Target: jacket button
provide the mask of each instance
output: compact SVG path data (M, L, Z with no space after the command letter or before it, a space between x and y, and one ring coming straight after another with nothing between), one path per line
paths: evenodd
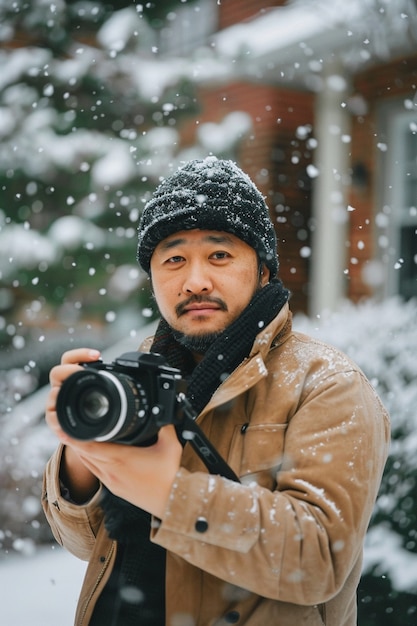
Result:
M244 434L247 430L249 426L249 423L246 423L242 425L241 429L241 433Z
M202 517L201 517L199 518L198 518L195 524L195 530L198 532L203 533L207 531L208 529L208 523L206 519Z
M238 611L231 611L225 615L225 622L228 624L235 624L239 621L240 617L240 615Z

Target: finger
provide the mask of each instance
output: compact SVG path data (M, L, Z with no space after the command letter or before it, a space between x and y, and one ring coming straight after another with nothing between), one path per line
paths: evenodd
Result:
M120 458L111 453L111 448L105 452L106 444L94 442L82 442L75 440L68 440L67 445L71 446L85 467L102 482L108 486L120 473L119 469L123 462Z
M90 362L97 361L101 355L98 350L81 348L83 349L77 349L65 352L62 356L60 365L56 365L51 369L49 377L51 386L60 386L65 379L71 374L80 369L79 363L84 362Z
M105 464L114 462L114 457L117 457L115 449L122 446L120 445L103 442L99 442L92 440L81 440L74 438L70 438L70 445L76 450L78 455L86 459L90 459L90 461ZM124 452L126 449L123 445Z
M95 349L87 348L78 348L80 349L75 349L64 352L61 359L61 364L77 364L83 362L91 362L100 359L101 355L100 351Z
M57 365L52 368L50 372L49 377L51 387L60 387L65 379L73 373L83 368L79 365Z
M59 391L59 387L53 387L50 391L47 397L45 413L45 421L48 427L54 434L58 438L64 443L63 439L67 437L63 431L57 416L56 405L57 398Z
M45 409L47 415L52 414L56 414L56 402L59 391L59 387L55 386L50 389L50 390L47 396Z
M81 453L81 455L76 448L76 452L79 458L79 459L86 469L96 476L97 479L104 484L103 478L103 474L100 468L100 465L98 465L91 460L91 458Z
M161 447L165 447L178 446L178 450L182 452L182 446L179 440L174 425L168 425L161 428L158 434L158 442Z

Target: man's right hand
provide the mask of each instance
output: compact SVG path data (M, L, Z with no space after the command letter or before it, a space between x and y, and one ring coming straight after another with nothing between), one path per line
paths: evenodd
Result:
M72 374L82 368L78 363L97 361L100 357L100 351L92 349L83 348L68 351L63 354L60 364L52 368L50 374L50 380L51 388L47 398L45 419L48 426L60 440L67 444L63 453L60 472L60 479L68 490L73 501L80 504L89 500L99 488L99 480L85 466L74 449L70 445L70 438L66 436L57 419L56 404L58 395L63 382Z

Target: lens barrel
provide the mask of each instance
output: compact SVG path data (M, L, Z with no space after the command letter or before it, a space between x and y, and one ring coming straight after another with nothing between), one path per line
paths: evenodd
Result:
M141 384L124 374L117 373L117 376L111 372L92 369L87 368L83 370L76 372L65 380L60 390L57 401L57 411L58 419L63 430L72 437L81 440L116 441L129 443L139 437L142 429L146 430L148 411L148 403L146 394Z

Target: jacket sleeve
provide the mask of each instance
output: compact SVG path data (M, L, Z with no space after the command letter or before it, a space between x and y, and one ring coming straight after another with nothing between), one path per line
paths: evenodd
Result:
M354 566L361 558L363 542L379 486L387 454L389 435L388 417L366 378L358 371L333 374L315 384L290 417L285 437L283 464L276 477L276 489L272 491L256 484L241 484L202 472L191 473L182 467L178 472L163 519L153 531L153 541L180 556L197 567L221 579L265 597L297 604L312 605L325 602L340 590Z
M43 477L42 504L46 517L56 541L74 555L83 560L88 561L94 547L95 539L103 517L103 513L99 504L101 492L101 486L91 500L82 505L72 503L62 495L59 477L59 472L63 449L61 444L48 462Z

